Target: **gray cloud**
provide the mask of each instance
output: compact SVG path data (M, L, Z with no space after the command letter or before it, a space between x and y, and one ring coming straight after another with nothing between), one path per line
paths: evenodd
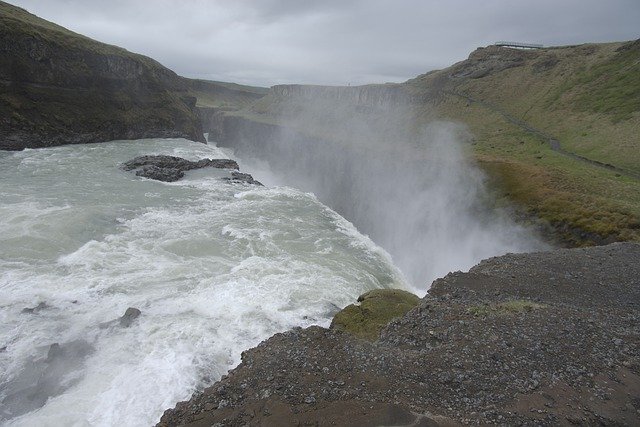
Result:
M9 0L33 13L90 37L150 56L184 76L267 86L282 83L351 84L405 80L435 68L441 68L463 59L474 49L503 39L556 45L627 40L640 37L640 3L636 0L539 0L532 2L505 0L453 0L449 1L423 0L366 0L349 1L265 0L243 1L221 0L113 0L109 2L93 0Z

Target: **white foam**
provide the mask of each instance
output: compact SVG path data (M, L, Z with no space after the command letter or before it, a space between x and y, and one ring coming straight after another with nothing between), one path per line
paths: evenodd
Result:
M0 346L7 345L7 350L0 353L0 378L2 394L23 371L27 360L45 358L49 344L85 339L95 350L66 375L80 376L80 381L60 395L50 398L44 407L8 421L9 425L31 426L88 425L147 425L156 423L164 410L189 397L194 390L216 380L239 361L239 353L275 333L295 326L328 325L331 307L347 305L365 290L404 283L387 254L311 195L289 188L263 188L230 184L206 173L171 185L141 179L117 169L118 164L140 154L161 153L191 158L217 157L216 148L183 140L145 140L30 151L0 159L0 180L22 184L11 194L0 189L3 218L0 229L9 231L21 249L5 252L0 260ZM130 305L143 312L130 328L111 327L101 328L97 325L119 318ZM35 306L44 301L49 307L35 314L21 314L22 308ZM35 169L46 170L47 180L56 179L57 185L46 187Z

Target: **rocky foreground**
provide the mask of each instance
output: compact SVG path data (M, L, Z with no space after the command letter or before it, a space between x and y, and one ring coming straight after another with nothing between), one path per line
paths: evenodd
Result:
M435 281L428 295L415 308L383 328L377 340L367 341L344 331L314 327L278 334L242 354L242 363L217 383L165 413L157 426L318 425L362 426L377 425L452 425L471 423L517 425L640 425L640 245L616 243L608 246L528 254L511 254L486 260L466 273L455 272Z

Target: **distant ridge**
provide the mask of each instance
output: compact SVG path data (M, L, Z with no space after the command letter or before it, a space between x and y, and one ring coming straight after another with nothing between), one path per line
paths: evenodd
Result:
M544 47L543 44L528 43L518 42L502 41L498 41L494 43L494 45L504 47L522 48L525 49L539 49Z

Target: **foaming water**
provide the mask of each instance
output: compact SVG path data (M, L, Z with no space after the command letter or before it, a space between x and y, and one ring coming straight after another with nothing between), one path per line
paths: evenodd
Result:
M0 349L0 422L18 426L150 425L157 421L163 410L188 397L197 389L213 382L239 362L240 352L275 333L295 326L326 325L337 308L349 303L366 290L383 287L406 287L402 274L393 266L388 255L338 214L320 203L313 195L285 187L259 187L229 183L220 179L222 172L215 170L192 171L178 183L163 183L140 178L118 169L119 164L140 154L171 154L191 159L228 157L216 148L184 140L145 140L65 147L0 154ZM139 307L143 314L127 329L114 322L129 307ZM22 310L44 304L30 313Z

